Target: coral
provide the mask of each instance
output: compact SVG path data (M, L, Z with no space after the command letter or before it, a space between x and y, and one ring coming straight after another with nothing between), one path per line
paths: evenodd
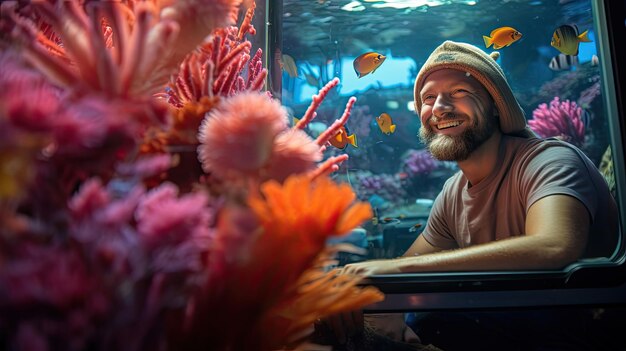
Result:
M408 177L418 176L417 175L427 174L437 168L439 162L433 158L429 152L425 150L409 150L403 155L400 168L401 172L405 172Z
M589 87L581 92L579 97L577 101L578 105L584 108L589 109L594 100L601 94L601 86L599 80L599 76L595 76L594 83Z
M188 342L206 339L229 344L210 344L217 349L247 350L254 349L273 349L286 340L295 340L305 334L315 320L321 316L335 313L344 308L350 309L365 302L371 303L382 298L379 292L372 290L358 291L354 285L356 281L337 276L335 270L329 274L322 274L317 267L322 263L316 260L329 236L346 233L373 215L371 209L366 203L354 203L355 195L348 186L336 184L326 177L313 180L307 175L293 175L282 184L276 181L268 181L262 185L258 194L251 194L248 198L249 210L230 207L220 216L220 223L234 231L234 235L223 231L218 231L216 240L221 248L209 257L211 269L209 277L210 297L204 295L199 297L195 324L202 327L192 331ZM249 228L254 218L260 223L259 230L250 232ZM247 338L239 337L243 321L246 329ZM252 241L242 245L245 237ZM229 256L234 252L240 252L235 257ZM237 306L234 311L229 306ZM216 335L228 335L221 338Z
M226 177L232 172L237 176L255 174L268 162L273 152L275 137L287 128L287 120L286 111L277 101L273 101L264 94L251 93L236 96L223 102L220 106L208 113L200 128L198 137L200 144L198 151L203 168L207 173L212 172L222 177Z
M348 120L356 98L349 98L342 116L314 141L299 128L288 128L284 109L262 89L267 72L262 66L261 51L250 57L251 43L244 37L255 32L251 23L255 6L251 1L240 27L232 27L241 0L91 1L40 0L32 2L6 2L2 3L0 46L0 183L0 349L119 350L271 350L297 346L307 339L315 319L361 307L382 299L382 293L372 287L357 287L361 278L326 270L332 255L342 248L327 248L326 237L348 233L372 215L370 205L357 201L349 186L336 184L327 176L348 158L345 154L321 160L328 141ZM340 82L335 78L317 94L304 120L310 121L329 90ZM252 337L241 338L238 329L247 326Z
M533 118L528 123L530 128L541 137L556 137L580 147L585 143L585 126L581 118L582 110L575 102L567 100L561 102L559 97L555 97L550 103L550 105L545 104L540 104L533 112Z
M148 1L144 2L124 1L81 2L77 1L37 1L29 4L36 13L38 27L49 26L54 32L56 40L49 40L15 12L11 15L14 22L13 30L21 40L30 62L43 71L58 84L72 89L75 94L83 94L90 91L99 91L111 96L135 96L157 92L176 69L184 57L199 44L212 30L234 23L240 0L188 0L184 1ZM50 56L49 52L57 53Z
M314 140L301 130L316 116L315 111L330 89L338 84L339 80L335 78L314 96L311 105L300 122L291 129L287 128L287 114L284 108L263 94L243 93L218 106L215 113L209 113L203 122L198 137L201 143L197 150L205 172L214 174L224 180L233 179L241 179L244 175L261 182L270 179L284 181L290 174L308 172L312 178L337 170L340 163L347 159L347 155L330 157L321 164L316 164L320 160L328 142L348 120L356 98L350 98L342 116L338 119Z
M360 171L351 176L357 180L353 184L356 194L360 200L368 200L374 195L378 196L389 202L394 203L399 199L403 199L406 198L406 192L399 178L395 175L383 173L384 174L375 174L365 171Z

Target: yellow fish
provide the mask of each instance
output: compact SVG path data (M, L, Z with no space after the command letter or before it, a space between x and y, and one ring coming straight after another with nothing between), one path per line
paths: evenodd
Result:
M493 30L490 34L490 36L483 36L484 41L487 48L489 48L493 44L493 49L499 49L510 45L518 40L522 37L522 33L511 27L501 27Z
M283 54L281 59L280 62L280 68L287 72L289 76L293 78L298 76L298 73L297 66L294 59L290 56L286 54Z
M388 135L395 132L396 128L396 126L392 121L391 117L386 113L382 113L380 116L376 117L376 121L379 127L382 132Z
M551 41L551 45L561 52L566 55L570 55L574 56L578 55L579 47L579 42L591 42L587 35L588 34L588 30L580 34L576 25L562 25L555 30L552 37Z
M330 144L339 149L346 149L347 144L351 144L355 149L357 146L356 135L353 134L348 136L349 132L345 126L342 126L338 132L334 137L329 140Z
M368 52L359 56L354 60L353 65L358 78L360 78L370 73L373 73L385 60L387 56L374 52Z

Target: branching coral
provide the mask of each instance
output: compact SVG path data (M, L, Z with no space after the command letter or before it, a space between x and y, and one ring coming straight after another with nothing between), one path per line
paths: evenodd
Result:
M542 137L556 137L569 142L579 147L583 145L585 141L585 126L581 118L582 110L575 102L567 100L561 102L558 96L551 101L549 106L546 104L540 104L533 112L533 118L528 123L532 130Z
M244 38L247 33L254 35L256 31L250 22L253 17L255 7L254 3L247 11L243 22L239 28L235 27L219 28L212 33L212 39L203 44L187 56L181 64L177 75L173 76L165 93L159 94L168 101L174 111L173 126L160 136L166 145L197 145L196 132L205 114L211 110L219 101L221 97L227 97L246 92L259 92L262 88L268 71L262 67L260 48L251 59L250 55L251 43ZM247 81L242 77L247 71Z
M264 94L242 94L223 103L207 116L200 128L199 139L201 143L199 147L199 156L206 172L214 173L222 177L240 179L245 175L261 181L269 179L285 180L290 174L308 172L314 177L336 170L339 164L347 158L347 154L330 158L320 165L316 163L321 160L327 142L347 121L356 98L349 99L344 114L314 140L301 130L315 117L315 110L330 90L340 82L337 78L330 82L313 98L313 102L300 122L290 130L287 126L287 114L283 108Z

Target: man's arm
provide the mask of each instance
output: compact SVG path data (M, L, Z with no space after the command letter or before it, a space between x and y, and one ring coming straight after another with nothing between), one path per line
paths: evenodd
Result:
M432 245L421 235L417 237L417 238L409 248L401 257L408 257L427 254L437 252L443 250L435 246Z
M411 257L412 254L425 252L435 248L423 239L416 241L402 258L387 260L378 260L346 265L343 272L363 275L433 271L473 271L496 270L553 269L561 268L578 259L585 250L590 223L590 216L585 206L576 198L565 195L551 195L538 200L529 208L525 225L525 235L466 248L425 254Z

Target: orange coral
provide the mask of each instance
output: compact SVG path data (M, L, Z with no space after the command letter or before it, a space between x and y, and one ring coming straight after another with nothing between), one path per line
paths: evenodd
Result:
M281 342L286 342L292 346L296 346L305 340L312 331L312 325L317 319L343 312L355 310L384 299L384 295L376 288L371 286L361 288L357 286L361 278L354 276L336 274L336 270L325 272L322 263L330 258L331 250L327 249L316 259L319 264L315 264L301 275L299 279L290 289L282 300L267 314L267 318L262 322L264 326L260 333L269 345L277 346Z
M275 350L285 346L296 346L311 332L314 320L333 314L354 310L383 299L383 294L373 287L358 288L359 276L337 275L336 271L326 272L324 266L328 261L333 249L326 247L326 239L334 235L345 234L364 221L372 217L372 210L368 203L355 202L355 197L349 186L335 183L323 175L314 180L306 175L293 175L286 179L283 185L273 179L262 184L260 193L251 194L248 198L248 208L228 206L221 211L209 261L208 289L198 297L189 330L176 343L178 350L195 350L206 341L217 349L240 350ZM245 328L246 338L241 338L241 328Z
M338 184L325 176L312 181L309 176L297 175L288 178L282 186L277 181L268 181L261 186L261 191L265 198L264 200L257 196L250 197L248 203L259 218L264 228L268 231L280 233L279 235L288 236L296 232L298 237L305 238L310 238L321 246L329 236L345 234L362 222L372 217L372 212L369 204L360 202L354 203L355 195L349 185L344 183ZM313 250L319 252L319 247Z
M326 240L331 236L345 234L373 215L369 203L355 202L355 195L347 184L337 184L327 177L320 177L314 180L305 175L295 175L288 178L282 186L276 181L269 181L260 186L264 199L255 194L248 198L248 204L259 220L263 231L252 255L256 267L263 262L272 262L271 274L263 274L267 278L274 278L266 281L282 288L283 296L272 307L260 324L264 326L258 330L258 337L263 337L270 346L277 347L274 342L287 340L292 341L302 337L316 318L344 311L353 310L382 299L382 294L374 288L357 289L358 277L339 276L334 272L324 272L323 267L316 265L316 259L325 258ZM262 291L256 290L255 294L262 296Z

